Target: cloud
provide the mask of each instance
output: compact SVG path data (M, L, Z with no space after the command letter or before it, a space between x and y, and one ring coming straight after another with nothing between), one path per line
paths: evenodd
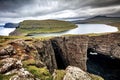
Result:
M106 15L115 16L115 15L119 16L120 8L119 3L120 5L120 0L0 0L0 23L11 22L17 22L21 21L25 19L45 19L66 18L71 18L82 17L80 18L93 16L100 15Z

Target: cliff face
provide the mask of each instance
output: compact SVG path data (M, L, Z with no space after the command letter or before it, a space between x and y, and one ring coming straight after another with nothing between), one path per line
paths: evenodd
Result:
M89 44L88 48L92 50L94 52L95 52L106 55L111 56L116 58L120 58L120 33L110 33L112 34L108 34L99 36L93 36L89 38Z
M59 67L61 68L62 65L62 68L66 68L68 65L76 66L82 68L80 69L86 70L86 66L87 54L86 55L87 51L88 43L89 38L86 36L68 36L70 37L65 36L67 37L64 37L60 38L62 37L55 38L51 40L52 42L55 53L57 59L56 59L58 64L58 68Z

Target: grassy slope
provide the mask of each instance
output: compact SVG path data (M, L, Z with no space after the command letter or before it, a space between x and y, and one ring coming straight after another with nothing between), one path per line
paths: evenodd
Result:
M44 33L59 32L64 31L78 27L74 24L69 22L56 20L26 20L22 22L21 21L19 28L17 28L17 31L19 31L24 35L35 33Z

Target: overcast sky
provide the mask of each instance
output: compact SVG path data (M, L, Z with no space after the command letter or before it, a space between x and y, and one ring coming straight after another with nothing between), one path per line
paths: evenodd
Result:
M120 0L0 0L0 24L6 23L9 22L17 22L28 19L48 19L65 18L75 18L79 17L81 19L93 16L100 15L114 16L117 17L119 16L120 18Z

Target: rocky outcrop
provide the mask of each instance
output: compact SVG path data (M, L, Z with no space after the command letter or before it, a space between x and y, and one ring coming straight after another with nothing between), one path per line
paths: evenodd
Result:
M53 80L105 80L103 78L92 74L86 72L82 70L78 67L73 66L69 66L63 71L62 69L61 71L59 70L60 71L55 70L53 74Z
M106 55L111 56L117 58L119 58L120 60L120 33L113 33L104 35L97 36L93 36L89 38L89 44L88 48L91 49L91 52L95 52Z
M14 36L12 35L17 36L21 36L22 34L20 31L16 30L14 31L10 33L9 32L9 36Z
M82 68L80 69L86 70L86 66L87 54L86 55L87 51L88 43L89 38L86 36L68 36L64 37L57 37L51 40L52 42L53 48L55 52L57 63L58 67L60 67L60 69L62 65L62 68L66 68L68 65L76 66Z
M63 79L64 80L91 80L91 77L85 72L79 68L78 67L68 66L65 71L66 71L66 73Z
M35 57L36 61L36 65L39 67L46 65L47 67L50 71L51 72L53 72L55 68L56 69L57 69L57 65L55 57L55 54L50 40L45 40L47 41L36 41L34 44L35 48L36 48L38 53L36 55L36 59ZM42 64L41 62L42 60Z

